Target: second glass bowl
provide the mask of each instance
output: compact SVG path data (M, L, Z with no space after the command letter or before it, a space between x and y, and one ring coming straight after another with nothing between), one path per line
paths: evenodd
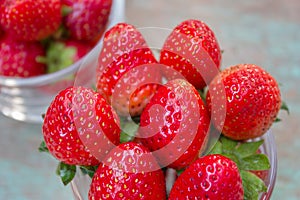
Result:
M265 183L267 187L267 191L266 192L261 194L259 200L268 200L270 199L275 185L277 173L277 154L276 145L274 137L270 131L269 131L260 138L265 140L263 144L260 148L261 152L267 155L270 161L271 167L269 170L267 177L265 180ZM87 175L84 175L80 173L77 173L75 177L71 183L71 186L75 200L88 200L88 195L89 187L91 182L91 178Z

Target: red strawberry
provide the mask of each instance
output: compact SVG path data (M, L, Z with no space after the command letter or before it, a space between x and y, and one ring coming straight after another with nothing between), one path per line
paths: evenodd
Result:
M4 31L2 27L0 25L0 38L4 35ZM1 13L0 13L0 17L1 17ZM1 22L1 18L0 19ZM1 9L0 11L1 12Z
M28 41L44 39L56 31L61 23L61 4L60 0L4 0L1 4L1 24L5 30L9 34L19 40L24 40Z
M200 158L189 166L178 178L175 183L170 193L169 200L194 199L207 199L230 200L228 199L237 200L244 200L244 192L243 188L242 181L239 171L236 165L233 161L228 158L221 155L216 154L214 155L208 155Z
M201 89L208 84L217 73L221 62L221 53L219 45L213 31L202 21L190 19L182 22L174 29L165 42L161 51L160 59L160 63L171 67L171 70L165 70L168 79L182 78L177 74L179 73L183 76L193 85L198 89Z
M108 20L112 4L112 0L62 0L63 5L65 5L72 11L64 17L64 23L71 36L75 39L80 40L92 40L104 31L106 25Z
M161 75L155 58L141 34L136 28L131 25L123 23L119 23L106 32L104 38L102 51L100 52L99 59L99 65L97 71L97 89L113 106L119 114L126 115L129 113L132 115L139 115L144 107L158 87L157 83L161 83Z
M151 150L158 159L158 160L162 166L168 166L176 169L180 169L187 166L196 159L198 155L205 147L209 123L208 113L200 96L194 87L186 81L182 79L177 79L168 82L166 85L160 87L153 97L147 105L141 115L139 135L143 144Z
M166 199L166 189L164 176L155 159L147 149L143 145L132 142L128 142L120 145L111 151L104 161L105 164L100 164L96 172L93 177L89 193L89 200L104 199L110 200L127 199L139 199L144 200L157 199L162 200Z
M281 104L280 90L276 81L273 77L260 67L252 64L242 64L233 66L223 71L213 80L209 86L209 90L213 90L217 91L223 88L225 96L220 96L220 93L211 94L209 91L207 95L207 102L210 108L213 101L218 102L218 99L225 99L213 111L216 117L212 119L217 129L230 138L238 140L244 140L260 136L268 130L276 118L280 108ZM220 122L219 118L225 118L225 122ZM221 115L225 115L225 117L220 117Z
M40 43L36 42L29 42L17 41L9 36L5 36L1 38L0 47L0 75L16 77L30 77L44 74L46 71L46 65L41 63L37 62L37 58L45 56L45 52L43 47Z
M42 128L46 145L54 157L67 164L74 165L96 165L114 146L119 144L120 136L120 131L118 119L115 113L100 94L93 91L93 90L81 87L70 87L60 92L51 103L47 111L44 119L43 128Z

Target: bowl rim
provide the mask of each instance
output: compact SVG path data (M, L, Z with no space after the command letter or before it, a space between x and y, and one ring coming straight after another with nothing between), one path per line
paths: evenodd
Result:
M269 153L268 156L271 166L271 167L268 174L268 180L267 184L268 184L266 192L262 194L261 200L267 200L271 198L274 188L276 184L277 175L278 167L278 159L276 142L274 134L273 135L272 131L268 131L261 137L265 140L268 140L268 144L264 142L263 146L264 144L265 151L270 152L272 151L272 153Z
M4 76L0 75L0 87L35 87L49 84L50 83L60 79L71 73L73 73L77 71L81 65L82 61L92 52L96 49L101 45L101 42L97 42L99 43L87 54L82 58L75 63L64 69L51 73L27 78L13 77ZM125 0L112 0L111 14L110 14L107 26L106 25L106 30L107 30L114 25L119 22L124 21L125 15L124 16L125 8ZM103 35L102 36L99 41L102 41Z

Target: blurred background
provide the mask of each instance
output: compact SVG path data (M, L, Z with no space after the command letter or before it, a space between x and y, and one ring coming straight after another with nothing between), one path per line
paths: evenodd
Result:
M300 160L298 155L300 151L300 143L298 139L300 131L299 121L300 115L300 54L300 0L266 0L256 1L242 0L238 1L232 0L212 0L208 1L202 0L127 0L125 9L126 21L138 27L156 27L172 29L182 21L191 18L199 19L205 21L214 31L223 51L222 69L240 63L252 63L262 66L277 79L281 86L282 98L288 105L290 109L290 116L285 112L280 113L281 122L274 124L271 130L275 137L278 155L278 168L277 181L273 192L272 199L277 200L286 198L290 200L299 199L300 193L298 186L300 178ZM25 200L73 199L71 188L63 186L59 179L55 174L55 170L57 162L49 156L38 152L37 148L42 140L41 125L14 121L0 115L0 199Z

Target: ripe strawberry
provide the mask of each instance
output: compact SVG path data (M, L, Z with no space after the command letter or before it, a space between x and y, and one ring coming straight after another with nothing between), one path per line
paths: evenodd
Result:
M42 129L46 145L54 157L63 162L70 165L95 165L107 154L110 149L119 144L120 136L120 131L118 119L115 113L100 94L93 91L93 90L81 87L69 87L58 94L50 105L46 113Z
M108 20L112 4L112 0L62 0L63 5L67 6L71 10L64 18L64 23L72 38L79 40L92 40L104 31L106 25Z
M45 52L43 47L40 43L36 42L29 42L17 41L9 36L2 36L0 44L0 75L18 77L30 77L44 74L46 71L46 65L42 63L37 62L37 57L45 56Z
M160 87L147 105L142 113L140 122L139 137L141 137L141 142L153 152L162 166L168 166L176 169L180 169L184 168L197 158L198 154L204 150L206 142L209 123L208 112L199 94L191 84L182 79L175 79Z
M164 176L156 161L147 148L140 144L132 142L127 143L123 143L111 151L105 159L103 164L100 164L96 172L93 177L89 193L89 200L104 199L110 200L125 199L142 199L140 200L157 199L162 200L166 199L166 189Z
M128 113L134 116L140 114L142 110L158 87L157 83L161 83L161 76L158 68L156 59L147 45L146 42L139 31L131 25L124 23L119 23L106 32L103 43L103 47L100 53L98 61L99 65L97 69L97 90L105 97L107 101L111 103L118 113L122 115L128 115Z
M4 0L1 4L1 18L1 24L6 32L12 36L19 40L23 40L27 41L38 40L44 39L56 31L61 23L61 4L60 0Z
M210 108L212 103L215 99L219 103L218 99L226 99L215 107L218 107L212 111L217 116L212 119L217 129L230 138L238 140L244 140L260 136L268 130L274 121L280 109L281 103L280 91L276 80L269 74L259 66L251 64L242 64L233 66L223 71L213 80L209 86L209 90L212 90L217 91L224 87L226 96L221 96L219 92L212 95L209 91L207 95L207 102ZM221 115L225 115L225 123L219 121Z
M183 75L197 89L201 89L208 84L217 73L221 62L221 53L219 45L213 31L202 21L190 19L182 22L177 26L175 28L168 37L163 46L160 56L160 63L169 66L170 70L165 70L168 79L182 78Z
M236 165L233 161L226 157L221 155L216 154L214 155L208 155L200 158L193 163L179 176L174 185L170 193L169 200L192 199L209 199L244 200L244 192L243 188L242 181L239 171Z

